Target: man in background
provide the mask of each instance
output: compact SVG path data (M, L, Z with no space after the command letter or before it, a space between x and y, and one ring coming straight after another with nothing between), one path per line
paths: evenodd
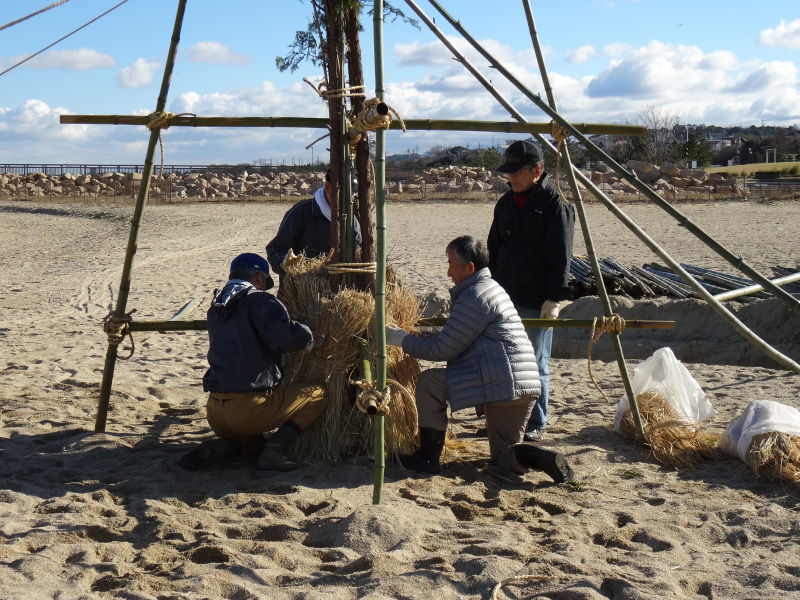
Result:
M550 176L545 173L543 155L539 146L528 140L512 142L505 154L505 162L498 168L499 172L507 174L510 190L497 201L488 237L489 267L493 277L507 292L521 318L537 318L556 319L570 296L568 284L572 252L575 217L574 206L562 199L553 186ZM549 364L553 332L552 327L526 329L537 358L542 390L527 426L525 438L530 441L538 441L543 437L548 418L549 384Z
M275 272L282 278L285 274L283 264L290 250L295 254L305 253L306 257L313 258L330 251L331 208L330 204L331 178L330 169L326 172L324 185L316 191L314 197L298 202L286 212L275 236L266 246L267 259ZM361 245L361 234L357 218L354 222L356 244Z

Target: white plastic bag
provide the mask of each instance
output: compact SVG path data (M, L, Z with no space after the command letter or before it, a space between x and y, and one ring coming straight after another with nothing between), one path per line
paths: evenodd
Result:
M752 401L746 406L743 412L723 433L718 443L720 450L732 456L738 456L742 461L747 462L747 454L754 437L761 434L776 432L781 432L790 435L800 436L800 411L790 406L778 402L765 400Z
M636 368L631 384L635 398L646 392L656 392L666 398L682 420L693 423L698 423L715 415L716 411L707 396L686 368L674 355L670 348L661 348ZM615 416L614 428L621 433L621 424L629 407L628 396L624 394L620 397Z

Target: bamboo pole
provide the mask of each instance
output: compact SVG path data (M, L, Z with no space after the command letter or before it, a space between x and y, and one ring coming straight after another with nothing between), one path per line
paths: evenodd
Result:
M151 130L144 165L141 184L138 192L136 205L131 223L131 228L123 266L118 296L113 316L119 319L125 315L130 288L132 267L138 244L138 235L147 201L153 166L153 159L161 128L156 127ZM116 344L109 343L107 348L95 425L95 432L104 432L105 430L118 347ZM156 107L156 113L163 112L165 108L187 0L179 0L174 26Z
M179 127L237 127L306 128L327 129L330 120L324 118L302 117L212 117L176 116L170 119L170 126ZM527 123L496 121L448 120L442 119L404 119L406 130L434 130L515 133L549 133L552 129L551 123ZM147 117L128 115L60 115L60 124L146 125L148 121ZM587 134L598 134L640 136L646 135L646 128L640 126L611 124L577 123L572 126ZM393 120L389 129L399 130L403 128L398 120Z
M609 318L614 314L607 292L598 259L594 251L594 244L584 206L572 166L568 145L566 139L560 146L562 158L567 166L567 175L576 209L578 214L590 264L595 278L595 285L602 304L605 317ZM644 438L644 431L630 377L625 360L619 333L615 331L610 331L612 342L618 366L631 411L635 431L640 437ZM541 75L550 107L556 112L557 106L550 82L540 45L533 15L529 0L522 0ZM556 172L555 177L557 182L560 173Z
M727 300L758 292L763 290L763 286L756 284L714 295L716 300L721 301ZM800 272L792 275L789 275L771 280L773 284L780 286L786 285L800 280Z
M147 331L167 332L172 331L199 330L207 330L207 320L171 320L167 321L131 321L130 330L134 332ZM550 319L526 318L521 320L526 327L584 328L590 328L597 325L597 321L593 319ZM674 321L646 320L625 320L625 329L672 329L676 326ZM420 327L433 327L445 325L446 317L433 317L431 318L422 318L417 321L416 325Z
M800 301L781 288L771 283L768 278L758 272L739 256L735 255L696 225L690 219L664 200L631 172L598 147L529 89L520 82L516 77L473 38L466 31L461 24L450 16L436 0L429 0L451 25L509 81L544 112L583 144L589 151L603 159L615 172L625 179L640 192L676 219L680 225L684 227L728 262L783 301L795 312L800 312Z
M573 166L573 171L580 182L589 189L599 199L636 235L655 253L669 264L689 286L744 337L760 350L785 368L800 374L800 365L776 350L751 331L695 280L634 222L607 197L578 169ZM435 0L429 0L439 11L465 38L472 46L482 54L510 81L545 112L584 143L588 148L603 156L607 155L578 132L566 121L517 80L511 73L500 64L449 15L438 4ZM733 255L695 226L692 226L694 234L727 260ZM644 188L643 193L652 198L668 212L674 210L656 194L632 175L630 176ZM538 140L553 153L557 150L544 137L536 136ZM768 280L748 267L752 278L760 283ZM622 171L628 172L608 156L609 163ZM781 289L782 294L797 305L797 300ZM769 289L780 289L772 284ZM681 215L685 220L682 224L690 221Z
M385 329L386 315L386 233L387 229L385 209L386 204L385 183L386 149L385 139L386 133L384 129L378 129L376 133L375 162L376 235L375 323L376 369L377 390L387 393L387 355ZM375 0L373 5L375 82L376 96L382 103L385 93L384 87L383 42L383 0ZM373 504L377 505L382 503L383 482L385 467L385 454L384 433L385 421L383 413L379 412L374 418L374 450L375 460L374 475Z
M361 379L367 382L373 382L371 364L371 356L367 344L364 340L359 340L359 363ZM377 405L374 399L370 399L367 404L366 413L373 417L377 412Z

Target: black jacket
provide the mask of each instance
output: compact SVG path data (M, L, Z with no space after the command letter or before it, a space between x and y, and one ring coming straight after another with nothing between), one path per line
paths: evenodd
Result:
M275 236L266 247L267 259L274 271L280 275L284 274L281 264L291 248L296 255L304 251L307 257L311 258L330 251L330 222L323 214L313 197L298 202L286 212Z
M514 190L509 190L496 204L487 244L490 256L489 267L493 278L505 289L515 306L535 309L540 308L545 300L557 301L569 299L569 271L572 253L575 218L574 206L561 198L551 184L549 175L544 174L540 180L530 191L528 202L521 210L516 208Z
M216 291L207 315L209 346L208 356L209 368L203 378L203 391L224 393L266 391L276 386L281 378L280 360L282 354L304 349L313 338L311 331L307 326L290 319L285 306L278 299L242 280L230 280L221 291Z

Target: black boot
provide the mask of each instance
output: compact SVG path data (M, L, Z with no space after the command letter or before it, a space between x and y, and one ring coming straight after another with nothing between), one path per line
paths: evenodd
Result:
M301 431L297 425L291 422L288 422L281 426L272 434L265 439L264 447L258 458L256 469L262 471L275 470L284 472L288 472L296 469L300 467L300 463L287 457L285 453L289 446L298 438Z
M235 456L239 454L240 450L240 446L235 442L222 438L214 438L202 442L189 452L178 460L178 464L186 470L194 471L207 466L221 459Z
M525 468L542 471L549 475L556 483L561 483L574 479L574 474L572 469L568 464L566 456L561 453L545 449L529 444L522 443L514 446L516 457L519 463Z
M400 462L406 469L431 474L438 473L441 469L440 457L444 447L446 432L431 428L420 428L419 432L421 444L419 450L412 455L399 455Z

